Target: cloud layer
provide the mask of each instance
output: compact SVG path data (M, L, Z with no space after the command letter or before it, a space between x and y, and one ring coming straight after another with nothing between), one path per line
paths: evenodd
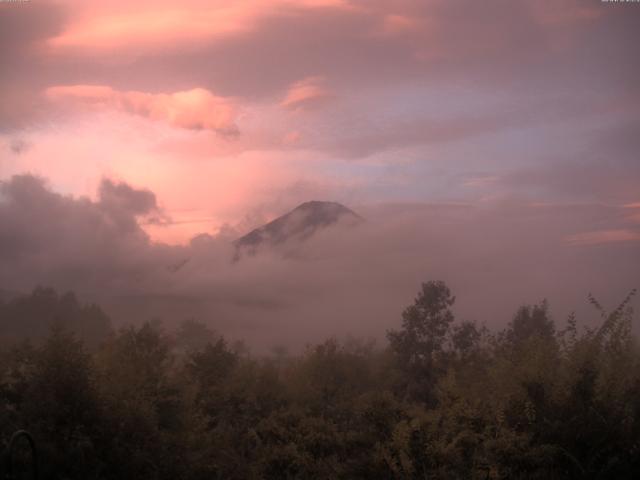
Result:
M237 113L237 109L230 100L215 96L205 89L198 88L169 94L152 94L134 91L120 92L106 86L94 85L50 86L46 91L46 96L55 101L68 101L99 108L108 108L165 122L175 127L193 130L210 130L223 135L235 135L239 133L235 120Z
M640 283L638 272L628 259L640 257L639 229L625 219L624 209L519 205L495 205L481 209L468 205L402 204L357 208L367 221L356 228L328 228L303 243L295 242L234 263L232 241L247 230L228 228L217 235L198 235L183 247L153 243L139 226L146 216L158 213L154 193L104 179L97 200L63 196L48 189L41 179L21 175L0 184L0 253L4 267L0 275L0 290L28 290L38 283L77 291L84 297L102 302L118 323L160 317L169 325L193 315L233 338L243 338L260 350L283 342L295 347L333 335L383 336L385 329L398 325L400 310L410 302L421 281L444 278L458 294L458 315L500 328L520 304L549 298L560 322L573 308L591 318L583 300L590 291L610 305ZM636 236L623 239L609 234L621 224ZM598 235L583 233L596 217L604 230Z

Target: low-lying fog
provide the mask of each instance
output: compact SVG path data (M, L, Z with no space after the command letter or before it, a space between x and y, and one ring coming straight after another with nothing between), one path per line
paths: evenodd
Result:
M628 208L593 205L537 205L514 201L479 206L434 204L346 205L366 219L358 227L341 225L325 228L303 242L294 241L233 262L233 240L247 232L228 228L216 236L202 234L183 247L153 243L140 227L139 220L165 222L152 193L104 180L97 200L69 197L51 191L42 180L27 175L0 182L0 289L9 292L28 292L38 284L76 292L82 301L98 301L116 325L158 318L169 328L192 316L234 340L243 340L256 351L282 345L295 349L330 336L353 336L381 339L386 329L398 326L402 309L412 302L422 280L444 279L457 296L456 311L459 318L475 320L495 329L504 326L519 305L549 299L554 318L560 322L574 309L583 323L597 317L585 300L590 291L606 306L613 306L633 288L640 286L640 244L626 240L616 228L631 213Z

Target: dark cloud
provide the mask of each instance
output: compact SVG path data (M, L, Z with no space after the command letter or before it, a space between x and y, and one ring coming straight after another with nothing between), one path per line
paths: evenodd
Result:
M325 150L349 158L358 158L390 150L453 143L499 133L506 133L528 128L553 125L560 129L571 130L582 120L596 118L610 109L597 101L589 101L569 96L559 96L551 93L534 96L522 96L515 103L510 99L498 101L488 101L480 106L470 106L459 111L448 111L446 106L430 104L431 98L424 100L424 108L416 112L407 107L407 113L385 111L385 105L356 105L342 110L337 109L333 112L339 120L334 123L308 121L304 128L310 131L304 145L319 150ZM451 103L462 102L457 96L465 95L454 90L446 90L442 94L450 97ZM401 99L397 102L409 102L411 99ZM370 115L363 116L361 112L366 110Z
M61 32L66 20L66 12L60 4L44 1L30 2L0 2L0 63L2 70L0 77L0 130L12 130L29 124L33 118L42 112L43 106L39 100L39 91L49 81L48 72L51 68L50 61L45 55L43 47L45 40Z
M153 192L146 190L137 190L125 183L116 183L109 179L103 179L99 188L99 202L106 208L110 210L122 210L134 215L142 215L157 210L156 196Z
M527 192L534 198L547 198L551 197L568 201L576 201L587 202L595 201L620 204L635 202L639 198L638 185L640 181L640 168L637 163L630 163L618 158L607 156L575 160L559 160L552 164L547 164L536 167L525 168L504 175L498 183L504 190L511 191Z
M34 283L54 283L63 287L98 290L109 285L112 281L119 285L129 275L129 284L133 284L163 265L164 257L157 258L161 249L151 245L147 236L139 226L137 218L156 209L154 194L146 191L138 191L126 185L106 181L102 184L100 201L94 202L87 198L74 198L61 195L49 190L43 180L29 175L20 175L0 183L0 254L4 267L0 275L3 284L23 289L32 287Z
M25 140L17 138L12 140L9 144L9 148L13 154L19 155L27 151L31 147L30 143Z
M416 0L400 2L375 1L353 2L358 8L297 8L292 6L264 11L248 31L208 41L188 42L169 49L159 47L128 58L126 50L98 51L92 56L72 51L56 53L56 62L33 57L28 62L46 76L49 84L101 83L111 85L122 90L173 91L201 86L223 94L251 98L279 96L294 82L317 75L326 76L338 85L351 86L446 82L461 85L479 85L513 89L583 88L596 82L601 87L632 86L640 65L633 52L638 35L634 26L640 14L634 9L611 8L598 4L586 6L574 1L544 2L536 9L530 3L499 0L487 2L466 2L463 6L443 0L431 1ZM29 44L60 32L65 17L73 15L73 6L61 7L39 2L28 2L34 5L26 9L6 8L13 18L7 20L11 44L21 40ZM385 34L384 22L391 14L407 19L415 26L393 35Z
M498 183L504 190L526 192L538 198L553 198L571 201L613 203L621 204L637 202L639 197L638 188L640 184L640 141L638 135L640 128L640 121L636 118L626 118L623 114L618 120L607 125L580 131L567 136L567 143L576 142L578 152L569 154L559 151L549 158L539 158L537 164L526 166L510 172L503 172Z
M581 12L579 2L545 2L547 7L560 3L564 8L539 8L537 15L530 2L499 1L481 2L465 2L463 6L447 1L419 1L406 2L364 2L355 9L297 9L275 11L262 17L251 31L171 52L153 53L136 58L136 62L114 72L113 81L122 87L125 82L138 82L137 86L143 90L150 79L162 78L173 89L201 85L226 95L235 95L247 98L263 98L281 94L291 83L316 75L326 76L338 87L348 89L377 86L417 83L434 86L455 85L522 92L531 91L568 90L631 88L640 70L639 62L634 54L638 36L634 23L640 16L636 10L613 10L601 5L590 5L594 19ZM415 28L393 35L384 35L384 19L391 14L401 14L415 23ZM133 66L138 74L134 79L128 73Z
M137 219L138 216L161 213L158 208L155 195L151 192L147 190L137 190L125 183L116 183L109 179L103 179L99 187L99 207L104 211L117 227L126 232L135 232L139 230ZM151 218L160 218L157 216Z
M66 16L63 8L53 2L43 1L39 2L1 2L0 7L0 40L2 47L0 55L3 63L12 60L18 60L19 55L37 48L41 42L61 32Z

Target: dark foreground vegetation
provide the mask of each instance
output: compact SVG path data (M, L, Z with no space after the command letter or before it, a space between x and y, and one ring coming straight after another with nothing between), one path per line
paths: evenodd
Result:
M602 316L601 326L590 330L577 327L574 317L558 327L551 321L546 303L520 308L504 331L492 333L474 324L455 321L451 309L455 298L442 282L425 283L413 304L405 310L397 330L388 333L389 344L381 349L365 343L328 341L308 348L303 355L288 355L284 349L259 359L229 344L196 321L186 321L178 332L168 335L152 323L111 333L108 320L98 307L80 305L73 295L59 296L51 290L39 289L29 296L0 303L0 332L5 340L0 363L0 434L4 442L15 429L29 429L39 446L42 478L65 479L331 479L640 478L640 351L631 331L630 295L617 309L607 313L592 297L590 301ZM20 339L29 332L35 336L31 343Z

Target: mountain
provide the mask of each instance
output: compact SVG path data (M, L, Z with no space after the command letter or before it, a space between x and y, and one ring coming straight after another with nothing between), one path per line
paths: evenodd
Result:
M245 251L250 254L254 254L260 246L274 246L288 242L292 240L303 241L310 237L319 230L338 223L348 226L354 226L364 221L361 217L348 208L338 203L322 201L311 201L303 203L287 213L237 239L234 243L236 250L236 258L239 258L240 252Z

